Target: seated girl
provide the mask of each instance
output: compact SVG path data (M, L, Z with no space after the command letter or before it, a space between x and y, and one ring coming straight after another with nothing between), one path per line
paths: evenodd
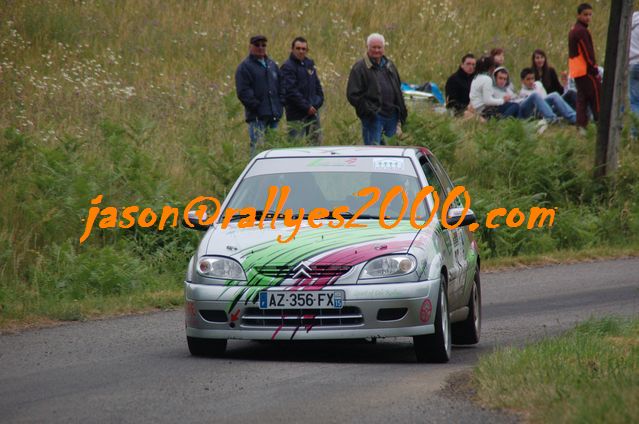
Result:
M576 104L576 90L565 90L564 86L560 83L556 70L548 64L547 56L544 51L540 49L536 49L532 55L532 68L534 72L535 81L540 81L548 94L555 92L562 96L567 103L574 109Z

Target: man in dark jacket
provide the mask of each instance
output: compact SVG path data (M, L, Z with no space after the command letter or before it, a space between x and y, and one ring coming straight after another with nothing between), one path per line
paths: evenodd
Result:
M375 144L386 144L382 136L393 137L396 133L399 122L404 123L407 116L407 112L402 93L400 76L394 64L384 56L384 38L381 34L373 33L367 39L367 53L364 58L355 63L350 72L347 87L347 99L354 108L362 123L363 140L366 145Z
M284 91L286 116L289 128L289 136L296 138L309 136L312 144L317 145L321 144L321 131L319 117L319 110L323 103L324 99L323 91L312 59L307 57L308 47L307 40L302 37L297 37L292 41L290 58L281 66L282 81L281 83Z
M588 123L587 107L590 107L594 121L598 121L600 105L601 79L595 57L593 41L588 26L592 18L592 7L586 3L578 5L577 14L577 21L572 28L569 34L569 66L570 76L574 78L577 89L576 116L577 126L581 128L586 127Z
M267 130L277 128L279 120L282 115L283 94L280 83L281 76L278 65L266 55L267 38L262 35L257 35L250 38L249 56L240 63L235 75L237 95L245 109L245 119L248 124L250 143L250 154L252 158L255 154L257 145L263 142L264 136Z
M474 55L469 53L462 57L461 64L458 70L448 78L445 88L446 98L446 108L450 109L457 115L462 114L465 110L470 102L469 97L471 83L474 77L476 61Z

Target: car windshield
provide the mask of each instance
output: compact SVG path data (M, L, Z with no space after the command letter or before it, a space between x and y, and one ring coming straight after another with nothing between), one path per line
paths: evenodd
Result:
M275 186L281 189L284 185L291 188L283 210L290 209L297 215L303 207L305 215L315 208L323 208L332 211L341 206L348 207L349 212L340 214L345 216L359 212L362 219L377 219L380 214L380 207L388 191L396 186L401 186L406 194L406 210L402 219L409 219L411 205L421 188L414 168L408 158L357 158L285 158L265 159L257 161L241 182L227 206L236 210L248 207L263 211L266 206L269 187ZM389 203L384 212L386 219L398 219L403 207L403 197L400 193ZM359 210L371 199L371 195L357 196L356 193L362 189L370 186L379 188L381 193L380 198L364 210ZM417 207L417 216L426 216L424 202ZM274 210L278 201L274 201L269 210Z

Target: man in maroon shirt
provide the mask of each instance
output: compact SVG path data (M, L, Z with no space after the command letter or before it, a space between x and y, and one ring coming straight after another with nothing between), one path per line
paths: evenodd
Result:
M569 34L569 66L570 76L574 78L577 89L576 118L578 127L586 127L588 123L587 107L590 107L594 121L598 121L600 105L601 79L595 57L594 47L591 34L587 28L592 18L592 6L586 3L578 5L577 14L577 21L572 28Z

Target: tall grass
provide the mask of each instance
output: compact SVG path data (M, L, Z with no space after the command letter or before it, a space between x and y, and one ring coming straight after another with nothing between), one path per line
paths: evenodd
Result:
M176 228L158 232L140 229L95 232L86 244L78 245L90 199L103 193L105 204L123 206L138 204L158 209L167 203L178 207L198 194L224 195L248 160L248 138L241 105L234 94L234 69L246 54L251 34L264 33L269 39L269 54L281 63L287 58L290 40L299 35L307 36L327 97L322 113L326 144L360 144L359 124L344 95L349 68L363 54L366 34L381 31L388 40L387 54L395 61L404 80L413 82L436 81L441 87L466 51L481 53L495 46L506 47L506 64L515 71L529 65L532 49L542 47L555 67L565 69L568 31L574 20L576 6L568 2L426 1L234 1L187 2L149 1L3 2L0 15L0 172L4 188L0 192L0 313L5 319L37 313L66 317L64 303L170 289L177 294L186 262L197 241L197 235ZM619 176L609 187L594 187L590 178L593 159L593 136L577 139L572 128L556 129L538 138L529 124L519 122L493 123L458 122L427 110L414 110L409 119L405 143L429 145L459 180L470 188L474 208L483 213L496 206L519 207L541 204L560 207L554 228L535 231L481 230L482 255L491 257L550 252L556 249L620 244L637 239L639 154L636 145L625 139ZM594 2L595 18L591 28L601 63L603 59L608 9L606 2ZM269 142L272 146L289 145L282 131Z

